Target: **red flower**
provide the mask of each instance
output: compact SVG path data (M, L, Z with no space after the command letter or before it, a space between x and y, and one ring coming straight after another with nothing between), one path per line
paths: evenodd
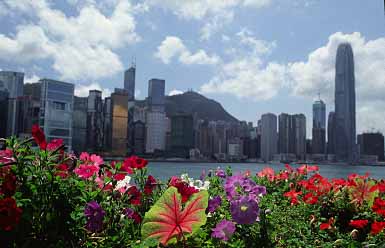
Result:
M63 145L63 140L61 139L53 139L47 146L47 150L52 151L56 150L57 149L61 146Z
M381 180L377 185L377 187L380 193L384 193L385 191L385 181Z
M41 128L37 125L33 125L32 128L32 135L36 143L40 148L40 149L45 150L47 146L47 144L44 133Z
M200 191L194 187L189 186L187 182L182 181L181 179L176 177L172 177L169 183L169 186L173 186L177 188L179 193L182 195L182 203L183 203L187 202L191 195Z
M120 169L121 171L125 171L126 173L131 174L133 173L132 165L132 161L128 158L122 163L122 165Z
M373 212L374 212L380 215L385 216L385 200L381 200L383 199L377 197L376 199L375 197L374 203L372 207Z
M8 231L12 230L15 225L20 221L20 218L22 213L22 209L17 207L16 202L13 198L8 197L0 200L0 229L7 231Z
M144 193L148 195L152 193L153 189L155 188L157 184L156 180L153 176L149 175L145 184L144 189Z
M80 178L87 179L91 177L96 174L99 170L99 167L94 165L91 165L81 164L79 167L74 170L74 171Z
M3 194L8 197L14 195L16 190L16 177L13 173L9 171L5 176L0 188L0 194Z
M56 166L56 171L55 175L60 177L63 178L67 178L69 174L68 170L69 168L70 167L66 164L60 164Z
M332 216L328 221L327 223L321 223L320 226L320 230L324 230L329 229L331 228L333 223L334 223L334 219Z
M261 171L256 174L260 177L268 177L266 178L270 181L274 181L274 177L275 173L273 169L269 167L266 167Z
M319 169L319 167L317 166L302 165L301 167L297 168L297 172L302 175L306 175L309 172L314 171L318 171Z
M141 203L141 194L137 188L136 186L132 186L127 190L127 194L130 195L130 203L134 205L140 205Z
M298 198L297 197L303 193L301 191L297 192L296 193L295 189L292 189L292 190L283 194L283 196L288 197L290 199L291 203L291 205L294 205L299 204Z
M148 161L142 158L135 156L131 156L131 157L126 159L123 163L132 168L141 169L145 167L148 163Z
M114 179L118 181L120 181L126 178L124 177L127 175L120 173L115 175L114 174Z
M371 226L371 234L375 235L381 232L385 227L385 222L380 222L374 221Z
M4 164L6 163L13 162L14 160L13 155L13 151L9 149L5 149L7 150L0 150L0 164Z
M358 229L363 229L366 225L367 227L368 221L368 220L351 220L349 224L351 226Z
M308 204L312 204L312 205L317 203L318 199L318 196L313 195L313 193L310 193L310 192L306 194L303 198L304 202Z

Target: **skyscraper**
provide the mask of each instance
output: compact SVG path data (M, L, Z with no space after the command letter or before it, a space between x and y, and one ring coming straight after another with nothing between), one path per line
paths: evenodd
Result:
M19 72L7 71L0 71L0 91L7 92L2 95L8 94L7 101L7 115L5 136L7 137L13 135L18 135L18 120L21 120L18 116L19 110L20 105L18 99L23 96L24 73Z
M306 152L306 117L302 114L296 114L290 115L285 113L279 114L279 124L278 145L279 153L283 155L290 155L294 154L297 159L304 159Z
M128 99L129 101L133 101L135 98L135 80L136 68L134 63L129 69L125 71L124 76L124 88L128 93Z
M74 85L72 84L49 79L42 79L38 81L41 83L41 93L40 116L40 125L43 129L48 141L55 139L62 139L67 146L68 150L72 150L72 138L73 134L72 131L74 92Z
M148 104L150 109L153 110L160 111L164 112L165 98L165 80L157 79L151 79L150 81L149 79L148 92Z
M111 104L110 102L111 110L111 145L112 153L118 155L126 155L127 151L127 147L128 113L128 94L123 91L115 90L115 92L111 94Z
M89 95L87 101L87 146L89 150L96 151L100 151L103 146L103 109L102 92L98 90L90 90Z
M265 162L270 161L274 158L273 157L277 152L277 116L271 113L266 113L268 114L263 114L261 120L261 157Z
M355 161L357 156L356 133L355 86L354 65L354 61L352 48L349 43L343 43L338 46L336 58L335 85L335 105L336 143L336 158L340 161L347 161L351 163Z
M326 146L325 141L326 143L325 139L326 113L326 106L324 102L320 99L313 103L313 118L312 139L312 153L317 154L324 154Z
M330 154L335 154L335 149L336 143L335 138L336 140L335 122L335 112L329 112L328 119L328 123L327 140L328 138L327 147L327 153Z

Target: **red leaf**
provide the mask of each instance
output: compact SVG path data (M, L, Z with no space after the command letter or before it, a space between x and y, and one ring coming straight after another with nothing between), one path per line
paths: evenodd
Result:
M188 235L193 233L206 223L206 216L205 211L208 204L208 195L207 191L201 191L193 195L191 199L186 203L184 208L182 210L181 196L175 187L169 187L152 208L145 214L141 231L143 239L152 238L157 240L164 245L166 245L177 241Z

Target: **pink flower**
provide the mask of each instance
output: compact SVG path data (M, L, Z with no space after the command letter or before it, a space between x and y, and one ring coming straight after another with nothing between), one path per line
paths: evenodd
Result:
M96 174L99 170L99 167L94 165L91 165L81 164L79 167L74 170L74 171L80 178L87 179L91 177Z
M5 149L7 150L0 150L0 164L2 164L3 162L3 164L11 162L15 161L14 160L13 155L13 151L9 149Z
M53 139L47 146L47 150L52 151L56 150L58 148L63 145L63 140L61 139Z
M274 176L275 174L274 169L273 169L269 167L265 167L262 171L258 172L257 176L258 175L260 177L268 177L266 178L270 181L274 181Z

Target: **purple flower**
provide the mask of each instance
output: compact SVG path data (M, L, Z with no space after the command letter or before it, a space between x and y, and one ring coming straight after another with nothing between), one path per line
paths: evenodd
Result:
M238 200L234 200L231 202L230 209L232 217L235 222L239 224L251 224L257 221L257 220L259 216L259 208L258 203L254 197L248 196L241 196Z
M227 177L226 176L225 171L219 168L216 170L216 176L223 178Z
M86 216L87 220L86 226L87 230L91 231L92 232L98 232L102 230L103 226L103 221L105 214L105 212L101 207L96 201L92 201L88 203L87 204L84 211L84 215Z
M232 176L227 178L226 182L224 187L227 195L228 200L232 200L238 198L239 195L248 194L253 194L253 190L257 185L255 182L250 179L239 174L239 175Z
M214 197L208 201L208 212L212 213L216 211L216 210L221 204L221 198L220 196L216 196Z
M125 209L124 209L123 213L130 219L134 220L135 223L140 224L142 219L140 215L132 209L131 208L127 208Z
M236 228L234 223L230 221L226 220L222 220L221 222L216 225L216 227L211 230L213 231L211 235L211 236L215 238L222 239L220 240L226 241L230 238L235 231Z

